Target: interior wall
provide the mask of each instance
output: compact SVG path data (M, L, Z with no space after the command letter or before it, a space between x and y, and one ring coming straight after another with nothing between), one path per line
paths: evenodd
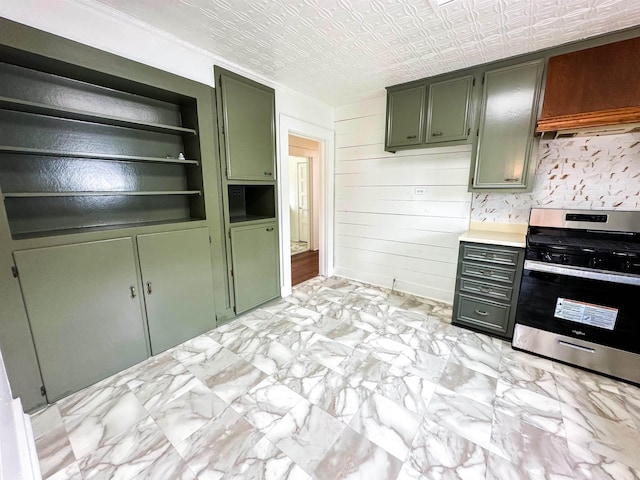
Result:
M532 192L519 194L481 193L474 194L471 215L472 221L510 223L528 223L530 207L621 210L640 210L640 132L620 135L583 137L546 140L540 142Z
M386 97L382 95L371 100L336 108L335 219L335 271L339 275L391 288L395 278L395 289L448 302L453 301L458 251L458 236L469 227L471 194L467 191L471 151L470 146L446 147L404 151L393 154L384 151L385 117Z

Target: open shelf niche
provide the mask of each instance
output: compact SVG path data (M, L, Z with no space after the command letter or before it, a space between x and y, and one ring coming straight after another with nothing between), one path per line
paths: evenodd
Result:
M228 185L229 211L230 223L235 223L266 219L274 219L276 211L275 208L275 187L273 184L269 185L234 185Z
M195 99L169 94L156 98L139 94L140 90L152 92L144 86L135 91L123 91L9 63L0 63L0 187L13 239L17 239L93 230L206 219L205 215Z

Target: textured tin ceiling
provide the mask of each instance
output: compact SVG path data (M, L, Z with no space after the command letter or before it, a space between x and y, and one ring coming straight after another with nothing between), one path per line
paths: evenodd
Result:
M260 75L333 105L351 103L387 86L556 45L640 24L640 0L457 0L438 9L434 0L80 0L84 4L98 3L115 9L145 23L172 34L181 39Z

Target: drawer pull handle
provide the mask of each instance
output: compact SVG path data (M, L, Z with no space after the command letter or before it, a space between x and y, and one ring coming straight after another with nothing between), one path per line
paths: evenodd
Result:
M490 288L483 287L479 287L479 290L484 293L492 293L492 289Z
M571 348L589 353L595 353L595 350L591 348L585 347L567 342L560 340L559 339L558 343L563 346Z
M494 271L490 270L480 270L481 275L492 276L494 275Z
M274 229L273 227L269 227L265 229L267 230L266 231L270 232L274 230Z
M485 258L493 259L495 258L495 254L494 253L490 253L484 252L480 255Z
M520 180L520 178L505 178L504 181L507 182L519 182Z
M406 139L408 140L412 139L416 139L417 137L417 135L410 135L412 136L407 136Z
M486 316L488 316L488 312L477 310L479 309L475 309L474 311L477 315L485 317Z
M263 172L265 176L271 176L272 174L272 172L265 171Z
M435 137L442 136L443 134L443 132L435 132L431 134L433 135L431 136Z

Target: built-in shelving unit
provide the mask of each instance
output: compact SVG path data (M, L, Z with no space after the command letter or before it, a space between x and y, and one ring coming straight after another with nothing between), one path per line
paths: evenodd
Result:
M157 97L142 95L137 91L123 91L9 63L0 63L0 189L13 239L81 232L104 228L121 228L148 224L171 223L205 219L204 199L195 100L170 94Z

